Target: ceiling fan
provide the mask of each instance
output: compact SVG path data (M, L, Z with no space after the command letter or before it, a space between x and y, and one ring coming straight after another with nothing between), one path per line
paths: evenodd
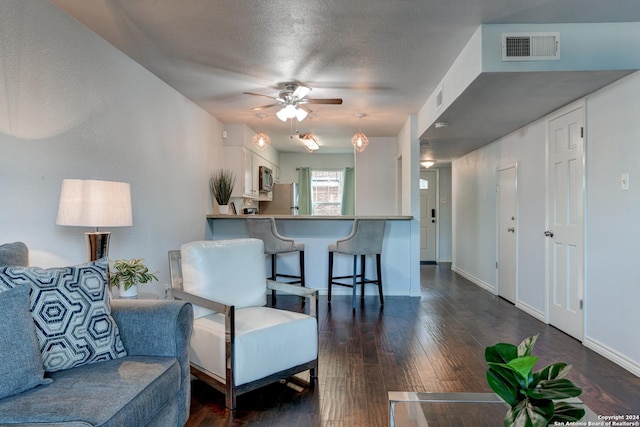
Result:
M306 86L291 82L284 84L284 88L279 93L277 97L250 92L243 92L243 94L256 96L266 97L277 101L271 104L252 108L252 111L257 111L276 106L282 107L276 114L280 120L285 121L291 118L297 118L298 121L302 121L310 111L303 106L306 104L327 104L340 105L344 101L340 98L325 98L321 99L315 98L307 98L312 89Z

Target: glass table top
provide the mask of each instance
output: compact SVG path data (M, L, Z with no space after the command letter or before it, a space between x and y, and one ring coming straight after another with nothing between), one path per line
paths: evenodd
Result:
M503 418L510 407L494 393L428 393L406 392L388 392L389 404L389 426L394 427L436 427L469 426L477 427L488 426L494 427L503 425ZM586 413L584 418L580 421L586 424L590 421L603 421L587 407L578 398L565 400L575 405L583 407Z

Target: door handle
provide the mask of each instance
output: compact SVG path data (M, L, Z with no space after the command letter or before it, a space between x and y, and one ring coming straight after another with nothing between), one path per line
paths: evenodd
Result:
M546 237L550 237L553 238L554 234L552 230L548 230L544 232L544 234Z
M507 232L515 233L515 227L509 227L508 229L507 227Z

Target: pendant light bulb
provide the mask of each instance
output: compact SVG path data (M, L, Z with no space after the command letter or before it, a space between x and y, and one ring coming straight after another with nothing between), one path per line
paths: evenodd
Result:
M261 129L261 131L253 136L252 141L254 145L258 150L263 151L269 146L270 142L270 137L265 133ZM259 117L261 122L265 115L261 113L255 116Z
M362 113L359 113L355 115L359 120L359 128L358 133L355 134L352 139L352 144L357 152L361 152L365 149L369 142L367 137L361 130L361 119L366 115Z

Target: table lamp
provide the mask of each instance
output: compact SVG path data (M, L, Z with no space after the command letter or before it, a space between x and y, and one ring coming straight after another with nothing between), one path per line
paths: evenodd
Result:
M89 261L93 261L108 256L108 251L110 232L100 231L99 227L109 227L132 226L131 194L130 183L93 180L63 179L56 224L67 226L95 227L95 232L85 232Z

